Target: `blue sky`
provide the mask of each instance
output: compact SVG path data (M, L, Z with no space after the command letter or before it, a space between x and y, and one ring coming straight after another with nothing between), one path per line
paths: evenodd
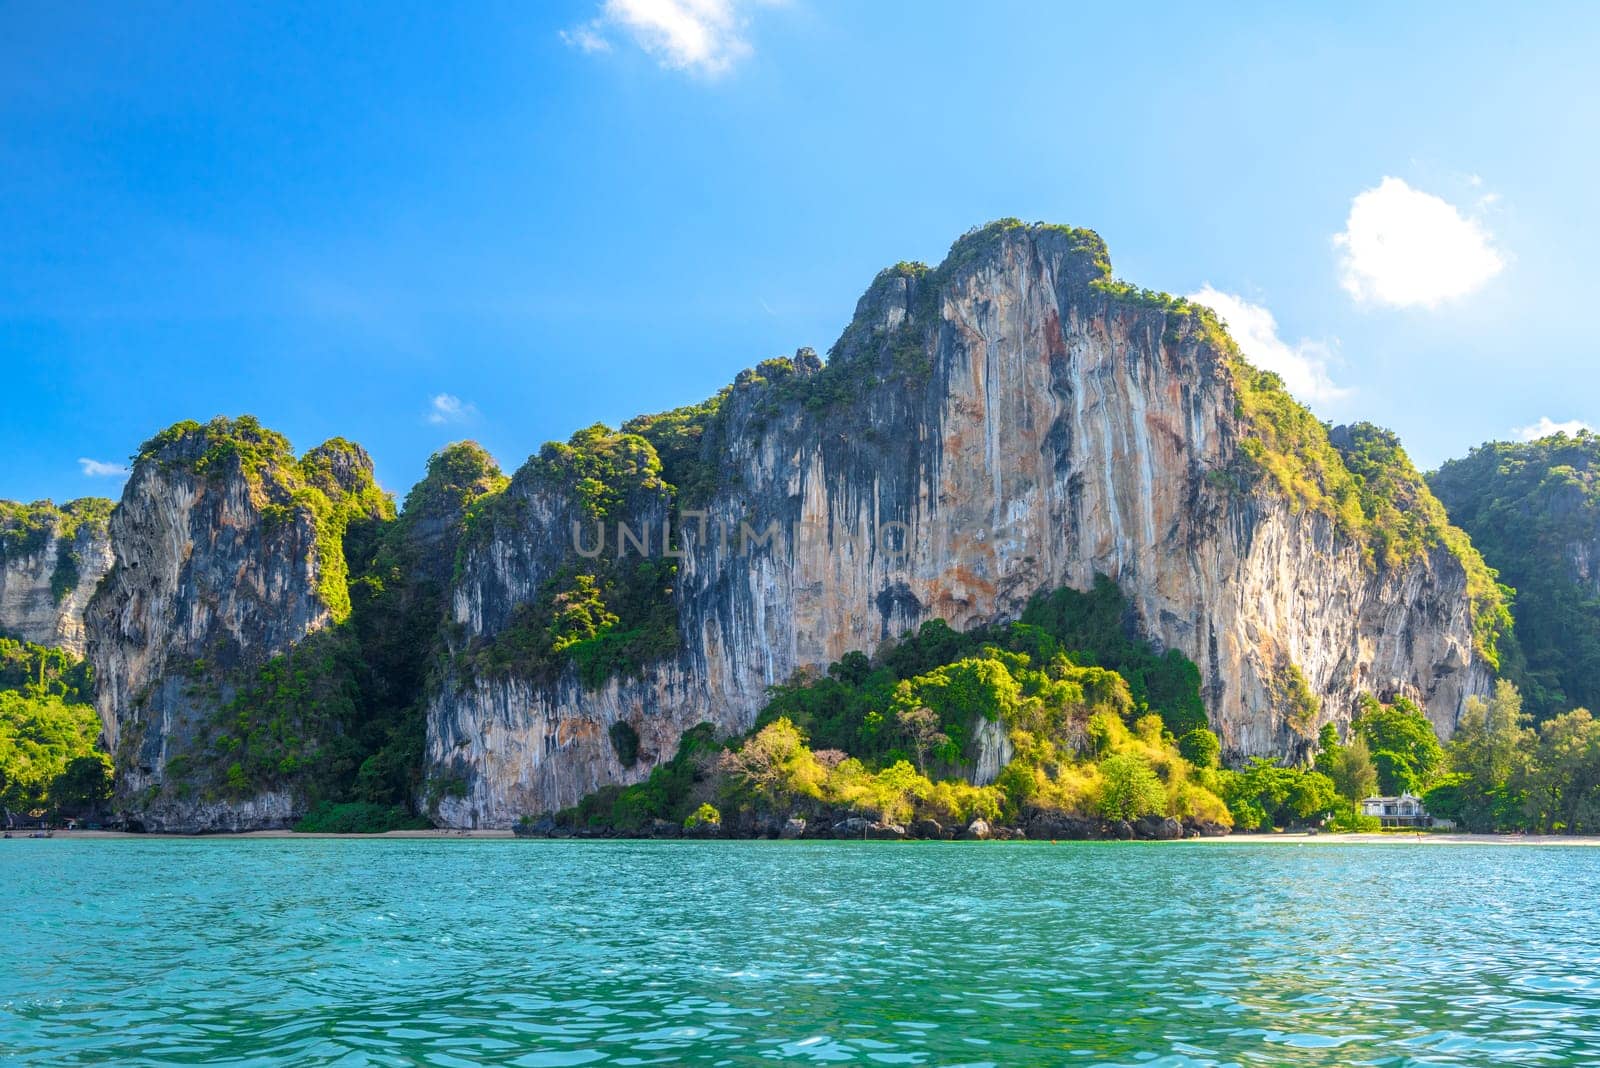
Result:
M1280 361L1323 417L1390 425L1425 467L1543 420L1600 422L1595 374L1600 100L1591 60L1600 42L1600 7L1552 4L1531 11L1451 3L1359 7L1114 5L591 0L553 5L13 4L0 7L0 421L0 496L24 499L118 492L117 469L145 437L177 419L252 412L305 448L338 433L369 447L385 485L403 495L434 448L472 436L512 469L547 438L704 398L760 358L833 342L875 271L902 258L935 262L966 227L1008 215L1094 227L1107 239L1119 276L1176 293L1209 293L1267 362Z

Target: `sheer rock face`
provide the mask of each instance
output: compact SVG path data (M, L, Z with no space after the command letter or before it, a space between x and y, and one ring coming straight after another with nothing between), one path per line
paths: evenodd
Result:
M98 584L111 565L111 547L105 514L110 502L88 499L72 502L58 509L43 501L29 507L0 501L7 511L31 511L39 526L29 537L0 525L9 536L0 545L0 634L63 649L81 658L85 653L84 611Z
M1241 432L1230 373L1203 335L1173 325L1164 311L1113 299L1094 285L1105 267L1068 232L1019 227L969 249L959 243L938 272L886 271L873 283L832 355L835 366L870 370L844 400L818 409L773 386L747 380L725 400L724 480L707 505L704 531L693 515L681 524L688 546L674 590L682 645L677 658L592 692L570 673L548 686L512 678L449 678L429 707L429 776L452 783L436 812L450 826L503 826L523 815L567 806L601 785L637 780L672 753L682 730L706 720L729 732L749 727L769 686L942 616L957 628L1017 617L1032 594L1063 585L1088 588L1098 572L1115 578L1134 604L1145 634L1197 662L1212 723L1233 755L1300 751L1318 724L1290 723L1284 694L1296 666L1321 702L1323 719L1349 720L1361 692L1413 695L1447 736L1466 696L1487 689L1488 672L1475 656L1462 566L1442 548L1395 570L1373 570L1326 516L1294 509L1266 485L1244 494L1207 475L1230 467ZM453 621L465 637L496 634L514 605L534 599L569 539L573 506L557 489L524 483L521 517L466 554L453 594ZM624 769L608 738L611 725L622 719L640 734L640 761ZM636 528L656 527L660 503L628 518Z
M287 792L264 787L248 796L218 796L192 768L203 760L220 711L233 697L240 677L333 620L332 612L318 588L323 561L313 514L293 504L294 475L270 461L249 475L236 458L201 474L195 468L209 446L206 432L198 431L138 460L109 526L115 563L88 609L89 655L96 673L96 703L116 765L118 805L152 831L236 831L285 827L297 818L304 806ZM364 472L343 471L337 459L329 475L338 483L361 474L370 482L371 462L357 450ZM191 769L167 769L180 757Z

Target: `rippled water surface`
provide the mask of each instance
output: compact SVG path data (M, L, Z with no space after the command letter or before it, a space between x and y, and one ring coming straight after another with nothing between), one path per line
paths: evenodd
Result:
M69 840L0 842L5 925L0 938L0 1060L23 1063L572 1065L677 1063L1090 1064L1596 1063L1600 1043L1600 849L1421 845L778 843L372 840Z

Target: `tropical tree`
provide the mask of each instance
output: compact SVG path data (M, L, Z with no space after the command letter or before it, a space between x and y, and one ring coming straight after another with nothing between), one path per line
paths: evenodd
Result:
M927 756L930 750L936 750L947 745L951 739L941 728L940 716L931 709L920 705L915 707L902 709L895 715L901 734L915 759L918 771L925 774L927 769Z
M1352 727L1364 736L1370 747L1372 760L1377 772L1379 788L1386 794L1420 793L1430 785L1444 763L1444 753L1431 722L1412 701L1400 696L1390 705L1383 705L1369 695L1363 697L1363 710Z
M1372 795L1377 789L1378 777L1365 736L1354 730L1347 744L1340 744L1336 726L1330 723L1323 726L1320 736L1320 750L1315 763L1316 770L1328 776L1333 782L1338 795L1349 801L1355 802Z
M1587 709L1578 708L1547 721L1539 728L1539 740L1532 766L1522 772L1520 777L1526 785L1525 810L1537 829L1570 833L1593 833L1600 829L1600 724Z
M1474 696L1467 701L1447 754L1451 775L1424 797L1431 814L1456 820L1474 831L1488 831L1520 825L1526 806L1518 788L1526 784L1528 767L1537 736L1528 726L1520 692L1510 681L1501 679L1488 700Z
M1220 742L1216 734L1207 727L1197 727L1183 734L1178 741L1179 750L1182 756L1198 768L1215 768L1219 766L1221 749Z
M1159 779L1146 760L1136 754L1116 754L1105 759L1100 766L1102 781L1100 804L1102 815L1111 820L1129 820L1163 811L1166 803L1166 793Z

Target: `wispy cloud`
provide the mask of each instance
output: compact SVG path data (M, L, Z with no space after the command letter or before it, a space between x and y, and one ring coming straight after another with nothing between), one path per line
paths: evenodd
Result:
M760 0L605 0L597 17L559 33L565 44L588 54L611 52L613 34L626 38L651 56L664 68L712 78L725 74L754 51L746 37L748 10Z
M1478 220L1464 216L1455 206L1437 196L1417 190L1398 178L1384 177L1378 186L1358 194L1352 202L1345 230L1332 238L1340 254L1341 285L1359 302L1396 306L1433 308L1479 290L1505 267L1505 259L1493 245L1491 234ZM1493 194L1479 198L1479 210L1493 203Z
M1266 307L1247 301L1240 296L1219 291L1208 284L1187 297L1190 301L1212 308L1226 323L1230 333L1246 357L1257 367L1277 373L1291 392L1302 401L1321 402L1336 400L1348 396L1352 390L1335 385L1328 368L1334 354L1330 344L1306 339L1292 345L1281 338L1275 318Z
M125 479L130 474L130 470L126 465L87 458L79 458L77 462L81 465L83 475L96 478L112 478Z
M1540 418L1537 422L1524 427L1516 428L1512 432L1517 440L1530 442L1561 433L1574 436L1583 431L1594 432L1595 428L1586 422L1576 419L1563 422L1557 422L1546 416Z
M592 22L567 30L558 31L563 42L587 54L611 52L613 46L601 33L597 23Z
M458 424L473 421L479 413L474 405L452 394L442 393L432 397L426 417L427 422L434 425Z

